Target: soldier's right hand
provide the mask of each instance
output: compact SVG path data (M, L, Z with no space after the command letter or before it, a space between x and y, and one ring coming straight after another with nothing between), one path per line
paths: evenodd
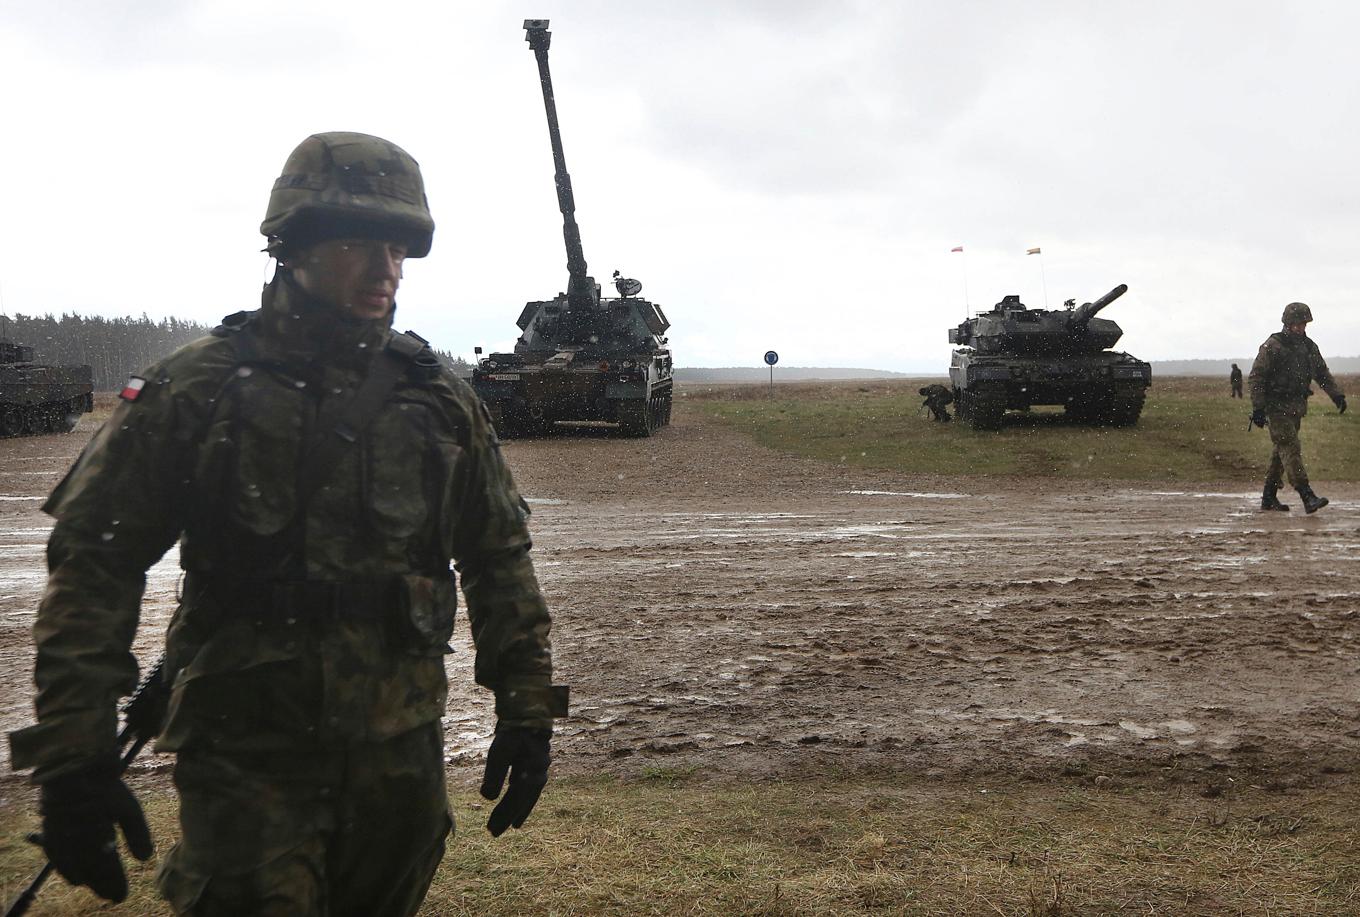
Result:
M1345 395L1337 395L1333 400L1340 414L1344 414L1346 412L1347 406Z
M115 903L123 901L128 895L128 884L117 849L114 827L119 827L133 856L145 862L155 850L140 804L119 777L115 759L45 782L41 788L42 832L40 842L55 869L73 885L86 885L96 894Z
M1252 423L1259 428L1265 428L1267 420L1264 408L1255 408L1250 417Z

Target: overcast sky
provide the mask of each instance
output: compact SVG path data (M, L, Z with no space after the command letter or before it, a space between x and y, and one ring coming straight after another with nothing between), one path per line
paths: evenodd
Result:
M258 231L269 189L290 149L311 132L346 129L384 135L420 160L437 229L431 257L408 264L396 321L455 353L511 346L521 305L565 289L566 272L543 106L522 19L552 19L552 70L586 258L602 283L617 269L639 280L672 320L671 342L679 366L758 365L765 349L779 350L782 363L940 372L949 364L948 326L974 311L1016 292L1031 306L1092 299L1123 281L1131 291L1105 313L1126 329L1119 347L1147 359L1251 356L1290 300L1310 302L1324 355L1360 355L1360 58L1360 5L1352 2L761 2L580 0L396 2L213 0L54 0L0 9L0 74L6 135L1 147L0 294L5 312L175 315L207 322L255 304L268 266Z

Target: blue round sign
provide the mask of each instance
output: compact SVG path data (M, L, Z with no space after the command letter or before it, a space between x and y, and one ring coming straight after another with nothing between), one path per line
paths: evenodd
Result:
M772 350L766 352L764 355L764 361L767 365L772 366L776 364L779 358L777 352Z

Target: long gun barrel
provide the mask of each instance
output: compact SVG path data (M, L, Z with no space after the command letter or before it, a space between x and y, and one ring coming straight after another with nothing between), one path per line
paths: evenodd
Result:
M1085 328L1091 318L1104 308L1127 292L1127 284L1120 284L1106 294L1095 301L1086 303L1074 310L1068 320L1068 327L1076 330L1080 330Z
M124 707L124 724L117 738L120 750L119 773L125 772L142 748L158 734L167 708L170 693L163 674L163 657L145 677ZM50 859L29 881L22 891L6 908L3 917L19 917L27 912L44 884L54 870Z
M569 309L597 309L599 304L599 291L594 279L588 276L579 230L574 217L574 198L569 174L566 168L548 61L551 33L548 29L549 19L527 19L523 24L528 42L536 57L547 118L555 171L555 181L560 211L563 217L563 234L566 247L569 276L567 292Z

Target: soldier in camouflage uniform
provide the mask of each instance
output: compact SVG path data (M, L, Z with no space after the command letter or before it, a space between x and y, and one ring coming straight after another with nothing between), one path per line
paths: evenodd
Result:
M948 422L952 419L946 408L954 400L952 391L949 387L936 383L918 389L918 393L925 398L922 406L930 410L933 420L940 422Z
M1230 397L1235 398L1243 398L1243 375L1241 370L1236 363L1232 363L1230 373Z
M1251 421L1258 427L1268 426L1273 449L1262 496L1261 510L1286 511L1290 508L1278 500L1277 493L1284 474L1300 495L1306 512L1311 514L1326 505L1328 500L1312 492L1302 460L1299 433L1302 418L1307 413L1307 399L1313 394L1310 385L1314 380L1330 396L1340 412L1345 413L1347 400L1333 378L1317 346L1306 334L1306 325L1313 320L1307 304L1295 302L1287 305L1282 314L1283 330L1272 334L1261 346L1248 377L1253 410Z
M440 722L447 691L444 661L456 609L455 562L476 646L475 678L495 693L498 720L481 792L496 799L508 772L509 786L487 823L493 835L523 824L547 779L552 718L565 715L565 689L551 686L550 620L530 560L526 508L502 460L494 431L471 389L445 371L419 338L390 329L403 258L426 256L434 232L417 163L403 150L374 136L332 132L309 137L289 157L272 193L262 230L280 265L258 311L230 316L212 336L193 342L129 382L117 408L43 507L57 519L48 547L50 577L36 622L37 725L12 734L13 763L42 786L43 846L63 876L117 901L128 889L113 840L117 823L139 859L152 853L145 821L115 767L116 703L138 680L131 646L147 569L179 539L184 577L181 602L169 627L164 672L172 691L158 749L175 752L182 838L162 864L157 885L178 915L405 915L415 913L429 886L450 829Z

